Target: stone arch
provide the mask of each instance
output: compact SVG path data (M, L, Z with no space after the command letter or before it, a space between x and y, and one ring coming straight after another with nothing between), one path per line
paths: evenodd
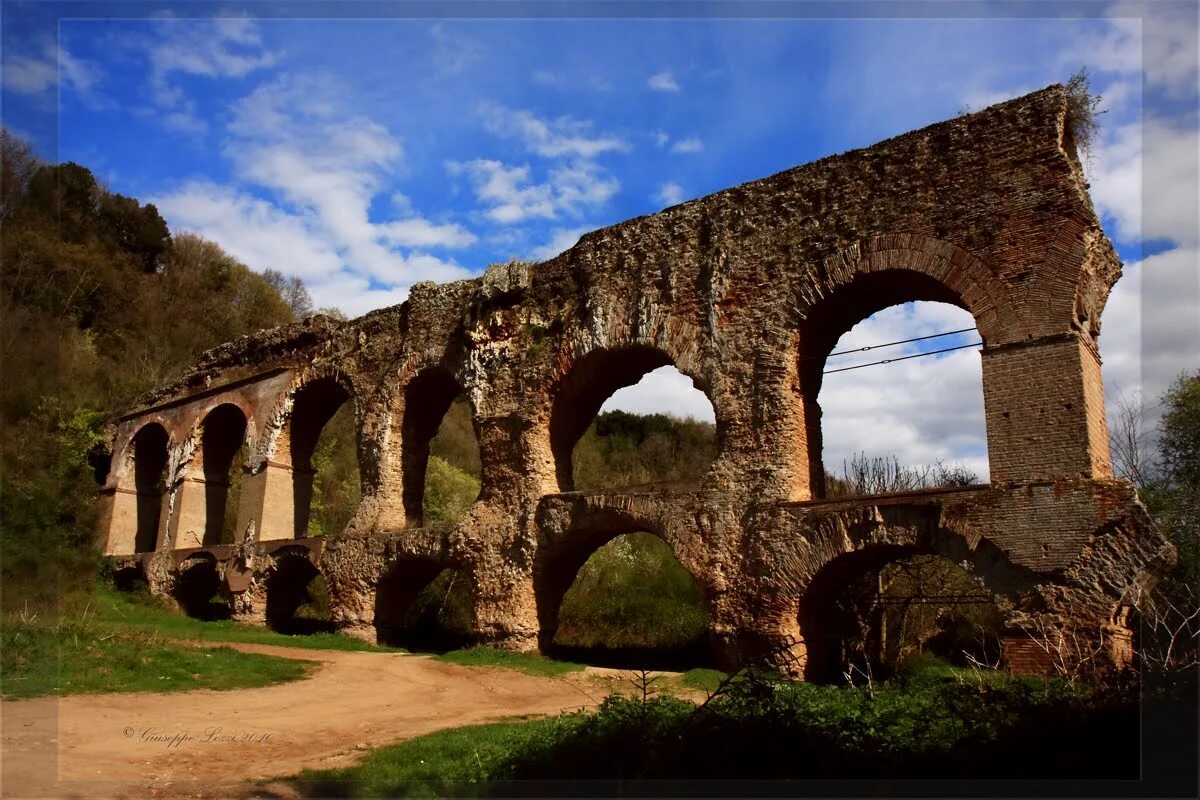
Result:
M635 533L647 533L655 536L667 544L675 558L705 592L711 594L711 586L700 560L703 556L702 544L695 535L667 523L661 516L674 513L668 509L663 515L652 513L640 513L635 509L622 509L616 502L608 506L592 504L574 509L570 519L559 531L551 520L556 515L543 508L543 535L534 561L533 580L539 627L539 642L544 649L551 644L558 627L558 616L564 596L585 563L600 548L620 536Z
M229 606L218 599L224 587L217 560L209 554L203 553L191 558L181 564L173 582L173 596L187 615L207 621L229 618L231 612Z
M199 427L199 445L194 453L192 462L193 470L200 470L204 487L204 517L203 532L200 543L205 546L220 544L224 536L226 509L232 484L232 472L235 467L234 461L238 451L245 441L248 430L248 420L241 406L230 403L221 403L206 414Z
M265 578L265 615L267 623L274 630L286 633L310 633L333 630L332 623L323 624L320 620L311 619L301 620L295 616L300 607L312 599L310 591L313 581L321 577L321 571L311 558L308 550L303 548L281 549L272 554L272 561Z
M356 389L349 377L335 368L309 369L296 377L269 413L262 436L255 441L250 459L248 489L255 501L244 513L246 525L253 522L255 537L259 542L308 537L315 476L312 459L322 433L335 414L348 402L354 403L356 427L355 440L356 455L361 461L362 447L359 432L361 417Z
M381 643L397 645L413 645L409 625L409 613L414 602L425 588L435 581L444 571L459 569L459 564L430 556L400 555L384 570L377 581L374 600L374 626L377 640ZM424 637L415 642L418 646L439 649L465 643L452 636L453 641L424 632Z
M118 567L114 572L113 579L114 586L120 591L135 591L148 587L148 578L145 566L140 560L132 563L128 563Z
M917 234L886 234L869 238L845 248L820 263L800 286L795 311L801 321L807 320L834 295L870 275L900 271L900 281L873 287L885 303L864 314L860 319L888 306L917 299L938 300L958 305L973 314L984 340L994 345L1005 343L1005 333L1025 317L1023 308L1012 300L1012 293L996 278L985 264L968 251L949 242ZM935 293L940 292L943 296L919 297L905 295L911 293L905 281L919 281L914 291ZM853 299L868 306L881 301L868 296ZM887 302L887 294L894 298Z
M407 527L420 527L425 524L424 513L424 501L426 478L431 444L445 416L454 400L464 393L463 387L450 369L438 363L420 369L403 387L403 410L400 424L401 430L400 453L403 503Z
M1013 562L1006 553L988 539L969 533L961 533L941 520L936 507L895 506L875 509L875 514L830 518L819 521L806 543L809 556L800 585L798 622L805 653L804 673L807 680L820 681L838 677L832 666L840 658L830 642L838 636L834 620L829 619L831 599L856 578L898 560L919 555L939 556L966 570L995 600L997 609L1008 618L1016 607L1028 604L1030 593L1039 582L1039 575Z
M722 415L713 397L709 382L696 372L692 363L675 359L664 349L642 343L596 348L575 359L569 368L565 370L552 391L549 412L549 441L559 492L574 491L572 455L575 446L608 398L619 389L636 384L643 376L660 367L671 366L691 379L694 387L703 392L713 407L716 418L717 458L720 458L723 436Z
M286 428L286 435L281 437L276 446L276 460L290 462L292 482L292 538L305 538L308 534L316 473L312 459L324 428L343 405L352 400L352 392L343 381L331 376L310 378L292 393L292 405Z
M150 422L141 426L131 438L127 450L128 465L125 472L136 498L136 521L131 553L153 552L157 546L162 518L163 501L166 490L167 472L169 458L170 438L166 428L158 422Z

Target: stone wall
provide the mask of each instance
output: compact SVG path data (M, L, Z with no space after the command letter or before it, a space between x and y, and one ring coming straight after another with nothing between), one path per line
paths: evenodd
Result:
M346 630L369 636L385 614L376 601L404 595L381 585L426 580L435 567L460 567L472 580L477 638L524 650L552 637L561 595L584 557L613 535L645 529L665 539L713 600L712 641L729 664L788 641L803 656L807 588L853 553L939 552L969 564L1004 599L1011 625L1114 625L1131 585L1149 580L1171 555L1128 487L1112 480L1097 342L1102 306L1121 268L1093 210L1071 141L1065 91L1054 86L1025 97L587 234L572 249L545 263L496 265L476 280L412 286L407 302L345 322L318 317L237 340L206 353L187 375L138 399L113 420L113 468L104 491L108 512L99 538L107 553L166 565L189 505L217 490L197 476L197 449L214 410L232 406L244 421L250 452L235 544L226 557L238 575L272 569L262 548L304 530L303 447L343 399L355 405L363 499L354 520L322 550L319 564L331 588L334 619ZM983 382L992 486L973 491L835 503L824 502L818 395L825 358L842 333L877 310L917 299L953 303L972 313L983 341ZM673 364L710 398L717 420L718 456L700 485L589 496L573 492L571 449L608 395L663 364ZM424 527L420 505L429 442L453 396L469 399L482 460L482 492L467 518L451 529ZM169 455L157 556L128 552L146 491L136 489L135 437L150 424L163 426ZM248 616L258 601L244 588Z

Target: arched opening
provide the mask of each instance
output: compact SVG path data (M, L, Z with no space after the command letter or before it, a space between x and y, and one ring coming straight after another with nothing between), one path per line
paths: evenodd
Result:
M693 381L677 371L666 353L646 346L594 351L580 360L558 387L551 410L550 437L560 491L594 491L654 483L696 484L708 471L716 454L717 440L712 404Z
M465 515L478 497L481 487L481 466L477 439L473 424L470 405L460 385L449 371L440 367L432 367L421 372L405 389L403 424L403 499L408 527L419 527L431 523L455 523Z
M598 512L589 515L563 537L542 547L533 573L542 651L575 661L633 668L686 668L709 665L708 630L710 614L706 592L663 538L647 531L647 525L619 512Z
M329 611L328 591L323 577L315 565L304 555L285 555L278 558L266 577L266 618L268 626L277 632L289 634L308 634L334 631Z
M595 550L575 573L559 604L557 628L547 650L570 661L628 668L683 669L709 665L708 628L711 614L705 593L662 539L650 533L638 532L617 536Z
M876 545L836 557L814 576L802 599L799 620L806 650L805 679L824 683L888 678L917 655L933 656L952 665L997 667L1000 657L1000 633L1003 619L994 595L964 566L921 547L898 545Z
M151 423L141 428L133 438L134 470L134 482L137 499L137 526L135 538L135 553L153 552L156 548L162 507L162 499L166 489L166 469L168 461L168 434L162 425Z
M210 412L202 422L200 447L197 455L202 469L205 488L205 523L202 543L206 546L233 543L240 483L243 470L239 468L235 477L233 467L240 453L244 464L247 420L241 409L232 404L223 404Z
M124 567L115 571L113 577L114 586L119 591L130 593L144 593L148 588L148 582L144 569L140 563L136 565Z
M464 571L427 559L401 559L388 570L378 583L375 601L375 624L378 642L415 650L442 652L463 646L470 641L473 607L470 583Z
M815 497L878 494L983 483L988 480L987 444L982 390L981 339L974 319L954 292L926 274L907 270L891 270L860 276L815 306L802 326L802 346L799 373L804 409L810 492Z
M288 443L291 460L293 488L293 536L297 539L320 535L341 533L358 508L361 492L357 456L357 439L353 404L348 402L351 394L334 378L323 378L309 382L296 392L288 433Z
M205 560L193 564L182 571L176 579L174 596L179 605L188 616L207 621L227 619L231 618L231 605L228 591L220 577L215 562Z

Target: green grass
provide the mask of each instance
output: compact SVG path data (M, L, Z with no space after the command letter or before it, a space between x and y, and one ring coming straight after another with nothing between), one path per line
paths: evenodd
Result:
M331 770L307 770L289 780L303 797L353 797L360 798L473 796L482 793L497 767L514 752L551 733L561 724L559 717L522 721L510 721L445 730L372 751L361 763L351 767Z
M395 797L436 797L474 795L484 788L496 766L513 752L555 728L557 720L552 718L529 721L511 721L446 730L374 751L360 765L336 770L302 772L295 781L304 796Z
M6 699L102 692L179 691L202 688L225 689L257 687L304 678L314 666L314 662L238 652L226 647L196 648L167 643L150 634L111 631L84 619L43 626L11 619L0 626L0 689Z
M485 666L511 669L528 674L552 677L583 670L586 665L551 659L536 653L518 653L485 646L474 646L435 656L438 660L466 666Z
M155 600L147 595L126 593L102 586L95 591L93 605L97 624L111 629L154 634L159 637L204 642L232 642L327 650L393 652L404 652L396 648L380 646L351 637L334 633L320 633L297 636L281 634L262 627L230 621L203 621L189 617L175 610L158 605Z

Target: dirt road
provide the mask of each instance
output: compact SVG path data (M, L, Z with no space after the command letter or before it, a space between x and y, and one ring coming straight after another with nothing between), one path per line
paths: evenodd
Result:
M437 730L522 715L542 715L594 705L605 695L605 674L592 671L548 679L503 669L456 666L427 657L402 654L321 651L250 645L230 645L239 650L320 661L312 678L265 688L222 691L88 695L1 702L3 737L0 795L4 797L132 798L161 797L227 797L243 794L247 780L292 774L304 768L338 767L355 762L368 749Z

